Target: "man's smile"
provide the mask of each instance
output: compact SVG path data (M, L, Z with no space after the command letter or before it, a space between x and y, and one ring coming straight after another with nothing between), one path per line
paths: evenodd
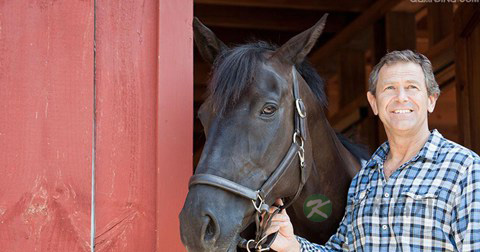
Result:
M397 114L404 114L413 112L413 110L409 109L396 109L398 110L393 110L392 113Z

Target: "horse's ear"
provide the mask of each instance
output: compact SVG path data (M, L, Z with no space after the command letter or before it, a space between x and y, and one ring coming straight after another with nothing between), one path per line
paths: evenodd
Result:
M328 14L324 14L323 16L315 25L290 39L278 49L276 51L272 57L277 57L282 61L286 61L285 63L294 65L302 62L315 44L320 35L321 35L325 25Z
M212 64L219 53L228 47L220 40L216 36L211 30L201 23L197 17L194 17L193 22L193 27L195 43L203 59Z

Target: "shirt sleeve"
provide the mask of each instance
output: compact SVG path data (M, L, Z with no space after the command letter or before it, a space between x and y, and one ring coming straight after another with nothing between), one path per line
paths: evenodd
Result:
M296 237L298 242L299 242L301 247L300 251L304 252L317 251L337 251L348 250L346 242L347 229L347 225L346 221L348 213L345 214L336 233L332 235L325 245L320 245L309 241L299 236Z
M296 236L297 240L300 244L300 251L304 252L317 251L348 251L348 245L347 240L349 220L351 219L350 216L352 209L351 205L352 203L351 197L352 198L357 184L358 174L357 174L352 181L349 190L347 198L347 204L346 208L345 213L335 234L331 236L325 245L320 245L309 241L299 236Z
M455 244L459 251L480 251L480 170L480 159L477 157L470 166L468 166L466 171L460 181L452 214L452 228Z

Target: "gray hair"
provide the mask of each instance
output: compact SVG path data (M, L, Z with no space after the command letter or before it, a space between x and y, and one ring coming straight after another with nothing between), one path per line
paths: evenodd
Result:
M434 95L438 96L440 93L439 85L437 83L434 76L431 63L427 57L419 53L408 50L404 50L400 51L394 51L387 53L373 69L370 75L369 80L369 90L374 96L376 93L376 88L379 75L380 69L385 65L389 66L399 62L410 62L418 64L421 67L425 77L425 81L427 92L429 96Z

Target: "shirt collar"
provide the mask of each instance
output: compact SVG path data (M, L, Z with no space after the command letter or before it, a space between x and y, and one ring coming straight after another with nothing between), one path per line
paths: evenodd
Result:
M443 137L438 131L439 130L435 129L431 131L431 132L426 142L417 154L410 161L415 161L421 158L427 159L432 161L436 159L439 153L438 149L442 146L445 139ZM366 167L375 168L378 163L384 163L390 148L388 141L386 141L376 150L369 161L367 162Z

